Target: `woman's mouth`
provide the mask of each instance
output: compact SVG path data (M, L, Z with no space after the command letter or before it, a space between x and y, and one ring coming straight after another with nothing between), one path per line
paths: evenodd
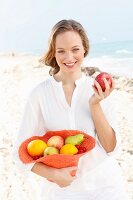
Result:
M71 62L73 63L64 63L66 67L67 66L69 68L73 68L76 62Z

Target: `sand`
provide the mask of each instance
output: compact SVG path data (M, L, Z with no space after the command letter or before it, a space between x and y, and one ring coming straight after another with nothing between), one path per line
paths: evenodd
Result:
M0 57L0 123L0 187L0 199L9 200L36 200L39 194L35 189L38 185L39 181L42 181L42 178L36 175L30 174L31 178L30 183L28 178L27 180L24 175L20 173L14 161L12 154L13 147L13 143L16 137L17 132L19 128L23 113L25 103L30 92L36 85L48 77L49 73L49 67L44 67L42 68L38 62L39 57L37 56L22 54L1 54ZM133 117L131 117L133 112L133 79L122 76L114 76L116 84L117 95L114 101L118 101L118 124L122 140L122 151L116 158L121 166L123 173L123 177L125 181L125 185L129 195L133 200L133 168L132 170L133 162Z

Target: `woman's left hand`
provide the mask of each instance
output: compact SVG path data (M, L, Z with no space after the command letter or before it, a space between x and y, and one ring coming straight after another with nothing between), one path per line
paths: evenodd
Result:
M103 92L101 87L100 85L96 80L94 81L96 88L93 86L92 85L94 92L94 93L90 99L89 102L92 106L93 105L98 104L100 101L109 96L112 91L113 91L114 87L115 83L114 85L114 81L112 78L112 87L110 88L108 81L107 82L106 78L102 79L104 80L105 86L106 88L104 92Z

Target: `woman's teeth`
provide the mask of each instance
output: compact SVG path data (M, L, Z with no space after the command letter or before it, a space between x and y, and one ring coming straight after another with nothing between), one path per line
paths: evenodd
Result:
M64 64L68 67L73 67L75 63L66 63Z

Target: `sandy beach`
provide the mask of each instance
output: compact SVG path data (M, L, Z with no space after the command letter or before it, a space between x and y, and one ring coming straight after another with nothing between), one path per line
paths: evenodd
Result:
M36 200L39 194L35 190L42 178L36 175L31 174L31 182L23 176L18 169L15 163L12 155L13 145L17 132L19 128L23 113L24 109L25 103L30 92L36 85L46 79L49 75L49 67L43 67L38 63L39 57L37 56L22 54L1 54L0 57L0 122L1 120L0 127L0 199L9 200ZM118 102L118 124L122 141L122 150L120 154L116 158L122 168L123 173L123 177L125 184L126 189L132 200L133 198L133 133L133 119L132 115L133 111L133 79L122 76L118 76L113 75L116 83L116 90L117 94L114 100Z

